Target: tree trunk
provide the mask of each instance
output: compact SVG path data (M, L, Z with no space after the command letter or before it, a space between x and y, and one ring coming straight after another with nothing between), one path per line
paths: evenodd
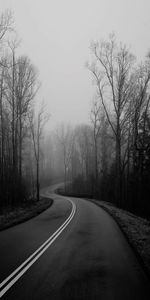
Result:
M37 161L37 170L36 183L37 197L37 201L39 201L39 192L40 188L39 179L39 161Z
M65 169L64 179L65 193L66 193L67 188L66 187L67 175L67 171L66 164L64 169Z
M97 139L95 136L94 140L95 148L95 193L97 197L98 191L98 159L97 155L98 157L97 144Z
M121 165L121 145L120 136L117 136L116 139L116 186L115 190L116 194L116 202L118 206L121 206L122 202L122 182Z
M19 113L19 172L20 182L22 182L22 124L21 111ZM21 108L19 109L21 110Z

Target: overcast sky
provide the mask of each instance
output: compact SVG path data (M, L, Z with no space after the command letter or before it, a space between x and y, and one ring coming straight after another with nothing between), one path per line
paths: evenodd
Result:
M95 40L108 37L109 33L115 32L117 39L125 43L130 46L133 53L141 60L150 48L150 0L0 0L1 12L8 7L13 10L15 21L15 26L19 36L22 40L21 47L21 53L29 56L33 62L38 68L42 85L42 94L47 104L52 116L52 122L65 121L75 123L79 122L82 123L87 122L89 118L89 113L93 90L88 70L84 68L85 63L88 59L90 52L89 48L91 40Z

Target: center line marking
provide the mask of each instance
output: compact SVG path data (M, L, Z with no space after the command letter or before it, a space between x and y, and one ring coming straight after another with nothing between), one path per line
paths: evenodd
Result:
M50 237L27 259L16 269L2 282L0 284L0 298L12 287L15 283L39 258L52 244L57 238L64 230L69 224L73 218L75 214L76 210L76 206L74 202L71 200L66 198L72 205L72 209L70 214L68 218L66 220ZM5 288L1 289L3 286ZM7 282L7 286L6 284Z

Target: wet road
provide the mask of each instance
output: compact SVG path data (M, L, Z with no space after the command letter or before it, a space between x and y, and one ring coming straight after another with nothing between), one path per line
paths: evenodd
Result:
M76 198L72 200L76 207L76 211L72 219L68 225L57 238L36 261L2 297L2 299L17 299L22 300L33 299L37 300L54 299L70 300L75 299L128 300L150 299L150 284L147 278L133 252L114 220L104 211L91 202ZM72 204L64 197L55 195L51 195L51 188L44 192L48 194L55 200L53 206L38 216L24 223L4 231L0 233L0 283L6 278L52 235L70 215L72 210Z

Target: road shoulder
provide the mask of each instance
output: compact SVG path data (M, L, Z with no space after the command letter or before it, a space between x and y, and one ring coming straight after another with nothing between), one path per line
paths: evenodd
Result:
M108 203L102 201L87 199L85 199L92 202L99 206L109 213L115 220L132 248L135 254L143 268L146 274L149 278L150 280L150 222L147 220L143 218L137 216L127 211L118 208L108 202Z

